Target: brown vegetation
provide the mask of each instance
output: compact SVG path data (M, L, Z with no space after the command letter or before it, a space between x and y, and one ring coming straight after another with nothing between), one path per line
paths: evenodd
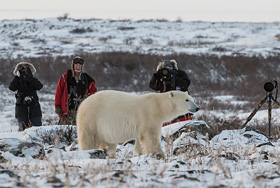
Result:
M198 96L213 94L230 94L239 96L254 97L258 97L264 95L263 84L271 79L279 80L280 75L279 73L280 69L279 65L280 59L278 56L268 57L257 56L249 57L239 55L233 56L229 56L197 55L179 54L164 56L133 53L115 52L110 53L88 54L78 54L86 60L85 69L96 81L96 84L99 90L106 89L115 89L127 91L148 91L149 80L154 72L159 61L169 59L176 59L180 69L186 71L191 80L190 92ZM38 71L36 76L46 84L51 85L56 84L59 78L70 66L72 56L62 56L56 57L50 56L40 57L9 59L0 59L0 69L5 71L1 71L0 78L4 85L8 85L13 76L12 71L16 64L21 61L27 61L33 63Z
M95 79L98 90L113 89L118 90L140 92L152 91L149 87L149 82L154 72L159 61L169 59L175 59L178 63L179 68L186 71L191 80L191 84L189 88L190 93L198 100L205 111L220 110L228 109L238 112L247 112L253 110L266 94L263 88L264 83L271 80L280 80L280 68L279 64L280 60L279 56L264 57L260 56L249 57L236 54L235 56L227 56L201 55L175 54L166 56L146 54L117 52L110 53L88 54L78 54L86 60L85 71ZM46 85L54 89L57 83L59 78L70 66L73 56L63 56L55 57L51 56L9 59L0 59L0 79L2 84L8 85L13 78L12 71L17 63L21 61L27 61L33 63L37 70L36 76ZM213 98L209 99L218 95L233 95L237 97L242 101L248 101L248 103L237 105L232 105L218 101ZM226 124L222 120L216 117L207 116L206 122L210 125L215 125L215 131L217 135L224 127L219 125ZM233 128L238 128L242 123L234 117L232 122L226 122L227 125ZM259 126L263 126L263 122L254 125ZM264 104L264 108L268 108Z

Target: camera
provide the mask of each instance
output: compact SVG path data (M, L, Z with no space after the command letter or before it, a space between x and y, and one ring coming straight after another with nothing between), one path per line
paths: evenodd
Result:
M23 105L24 104L28 106L30 106L32 104L33 98L32 96L26 96L23 101Z
M33 100L33 96L24 96L24 94L20 92L19 92L15 94L16 100L16 104L19 105L23 104L29 106L32 104Z
M277 88L278 84L276 80L271 80L273 81L266 82L264 85L264 87L265 91L270 92L271 92L275 89Z
M28 68L24 68L19 71L21 76L25 79L31 77L32 75L32 73L30 69Z
M160 70L160 75L163 79L164 80L168 81L169 80L170 81L171 80L171 76L175 75L175 72L172 70L166 69L168 68L163 68L161 69Z
M160 70L160 74L162 77L166 77L170 76L170 72L169 69L165 68L163 68Z

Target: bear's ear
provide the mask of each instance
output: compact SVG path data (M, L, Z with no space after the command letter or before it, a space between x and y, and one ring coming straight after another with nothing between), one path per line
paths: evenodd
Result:
M173 98L174 97L174 93L172 92L170 92L170 97Z
M188 91L184 91L188 94L189 95Z

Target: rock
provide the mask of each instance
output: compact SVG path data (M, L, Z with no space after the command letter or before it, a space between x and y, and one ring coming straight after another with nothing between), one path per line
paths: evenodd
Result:
M226 152L226 153L219 155L219 157L223 157L228 160L231 160L238 161L241 157L237 154L230 152Z
M47 183L49 183L53 185L53 187L64 187L64 183L58 178L56 176L52 176L47 179Z
M0 151L4 152L8 152L7 151L11 153L15 156L20 157L24 157L31 156L32 158L39 159L43 158L45 155L44 147L39 143L33 141L23 140L15 138L2 138L4 139L0 139Z
M100 149L98 150L94 150L87 152L90 154L90 158L93 159L106 159L107 153L105 149Z
M262 145L267 145L274 146L270 141L269 137L267 136L262 132L254 128L250 127L246 127L242 129L243 133L242 135L247 138L248 138L248 143L253 143L257 144L257 147L264 146Z
M219 147L223 145L227 147L243 147L247 145L256 145L257 147L266 146L274 146L270 141L268 137L263 133L253 128L249 127L245 127L245 128L237 130L225 130L220 133L220 134L215 136L211 141L215 147Z
M197 152L195 153L200 154L200 147L202 146L196 143L197 144L189 144L185 143L185 144L178 145L174 147L173 151L173 155L177 156L183 153Z
M175 124L172 124L163 128L163 138L165 141L169 139L171 139L174 141L180 137L182 133L186 133L195 131L196 132L204 136L208 135L208 138L209 140L213 138L214 136L213 130L207 125L205 121L187 121L183 122L179 122ZM192 135L197 135L196 133ZM167 137L168 135L168 139ZM185 124L182 124L183 123Z
M137 140L134 139L130 139L132 140L129 140L123 143L122 145L125 146L129 144L134 145L135 145L135 141Z
M214 137L214 133L211 127L208 126L205 121L187 121L187 124L186 122L185 127L190 129L191 131L195 131L200 133L205 136L206 136L207 133L208 135L209 140L210 140Z
M0 152L0 163L5 163L9 161L2 156L2 152Z
M11 171L6 169L0 169L0 174L7 174L10 178L14 178L19 179L20 177Z

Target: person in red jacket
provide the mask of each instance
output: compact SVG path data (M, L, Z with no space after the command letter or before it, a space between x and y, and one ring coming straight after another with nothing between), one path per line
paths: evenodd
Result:
M59 120L58 125L76 125L76 115L78 107L83 100L89 96L97 92L97 88L95 86L95 81L93 78L83 71L85 61L81 57L77 56L72 60L71 68L66 71L60 78L56 89L55 100L55 113L59 115Z

